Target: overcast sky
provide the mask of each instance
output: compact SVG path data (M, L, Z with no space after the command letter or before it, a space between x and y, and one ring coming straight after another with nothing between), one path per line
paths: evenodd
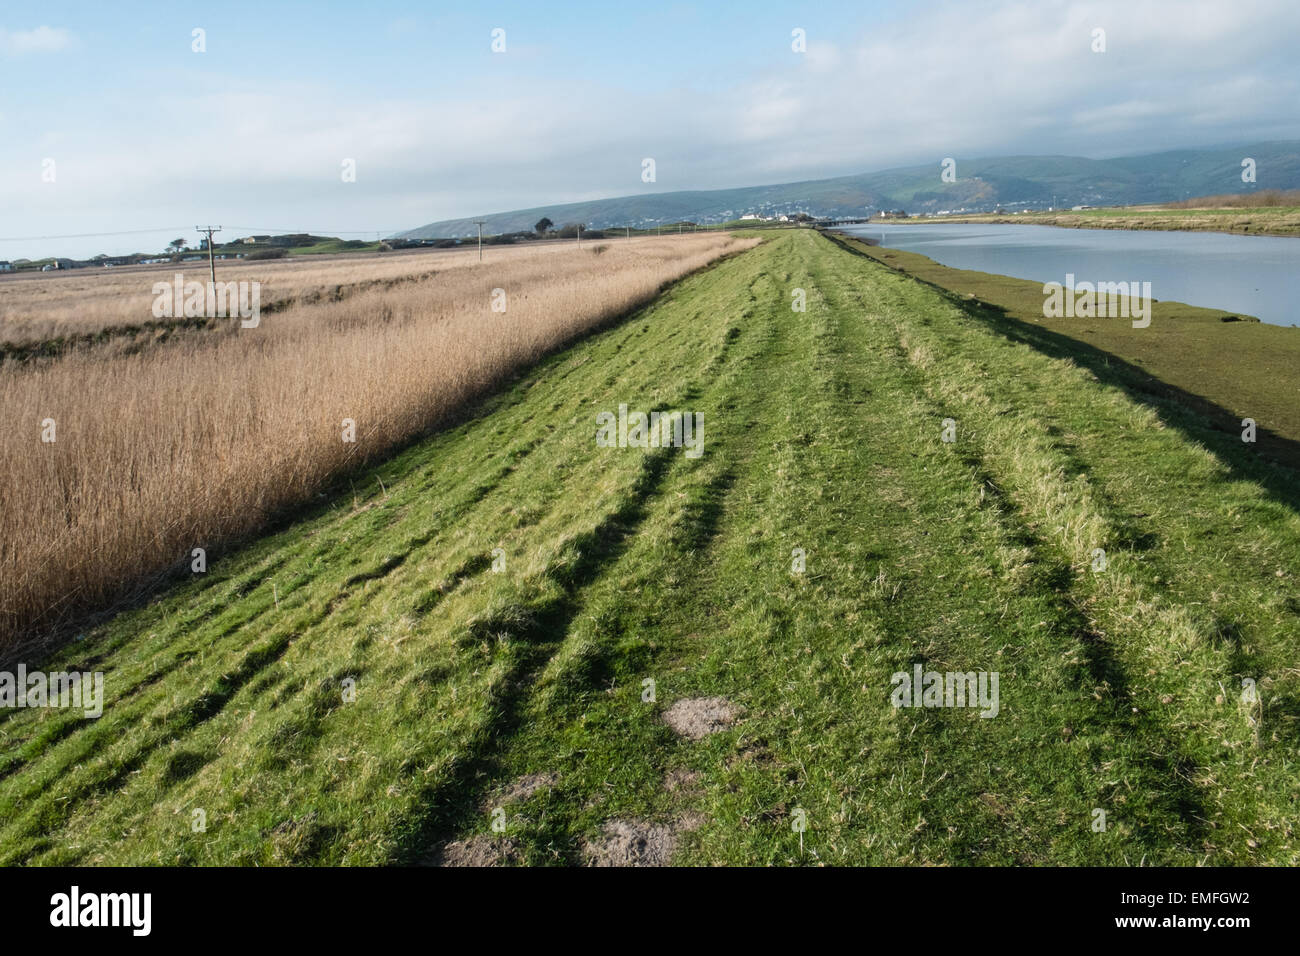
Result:
M818 178L962 156L1057 153L1099 157L1300 136L1300 4L1293 0L1186 0L923 2L559 3L309 2L93 3L4 4L0 24L0 259L156 250L199 223L221 223L229 234L294 231L374 237L441 219L630 193L739 186ZM27 237L136 231L141 234L40 240ZM657 182L640 181L645 157L656 160ZM1105 53L1092 52L1096 28L1105 30ZM806 35L806 53L791 49L796 28ZM342 181L346 159L355 160L356 182ZM492 51L494 29L504 30L505 52ZM203 30L206 52L193 52L195 29Z

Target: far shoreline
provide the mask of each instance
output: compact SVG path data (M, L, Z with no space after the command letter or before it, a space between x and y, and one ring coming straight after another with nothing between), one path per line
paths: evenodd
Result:
M1173 231L1184 232L1213 232L1236 235L1300 238L1300 206L1170 208L1165 206L1128 206L1078 210L1034 211L1015 213L992 213L944 216L920 216L903 219L870 219L867 225L897 224L922 225L938 223L951 224L1024 224L1057 226L1063 228Z

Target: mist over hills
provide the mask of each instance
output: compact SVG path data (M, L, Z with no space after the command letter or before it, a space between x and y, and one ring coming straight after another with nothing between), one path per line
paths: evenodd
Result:
M884 210L903 209L910 213L937 213L943 211L992 211L1000 206L1010 209L1160 203L1202 195L1300 188L1300 141L1279 141L1197 150L1178 150L1106 159L1059 156L1011 156L956 160L956 182L942 182L939 156L934 163L826 179L718 190L651 192L656 184L647 184L643 194L529 208L483 215L487 235L529 230L545 216L558 227L579 222L590 228L647 227L683 221L714 223L737 219L746 214L780 215L801 212L820 217L855 218ZM421 239L476 235L474 218L436 221L398 234L396 238ZM1257 162L1256 183L1242 183L1242 160L1248 156Z

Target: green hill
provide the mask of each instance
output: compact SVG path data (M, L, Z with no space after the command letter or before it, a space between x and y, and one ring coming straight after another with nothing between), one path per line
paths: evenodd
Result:
M599 200L537 207L485 216L485 231L494 234L529 230L545 216L558 225L580 222L592 228L624 226L647 227L683 221L717 224L750 212L775 215L805 212L817 216L855 218L872 211L901 208L914 214L962 208L972 211L991 211L1002 205L1030 208L1115 205L1162 202L1203 195L1269 189L1300 189L1300 142L1290 141L1202 150L1184 150L1100 160L1061 156L1020 156L968 159L956 157L956 183L943 183L940 178L940 156L932 164L823 180L709 191L655 192ZM397 238L434 238L476 235L473 218L438 221L399 234ZM1241 183L1241 159L1248 156L1257 160L1257 184Z

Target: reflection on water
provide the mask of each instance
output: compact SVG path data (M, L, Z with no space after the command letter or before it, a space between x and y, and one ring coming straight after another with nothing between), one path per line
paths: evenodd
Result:
M1300 325L1300 238L1259 237L1209 233L1080 229L1030 225L941 224L926 225L874 224L842 227L845 233L880 240L883 246L922 254L950 267L995 273L1044 282L1064 282L1068 272L1079 281L1151 282L1153 297L1258 317L1262 321L1282 325Z

